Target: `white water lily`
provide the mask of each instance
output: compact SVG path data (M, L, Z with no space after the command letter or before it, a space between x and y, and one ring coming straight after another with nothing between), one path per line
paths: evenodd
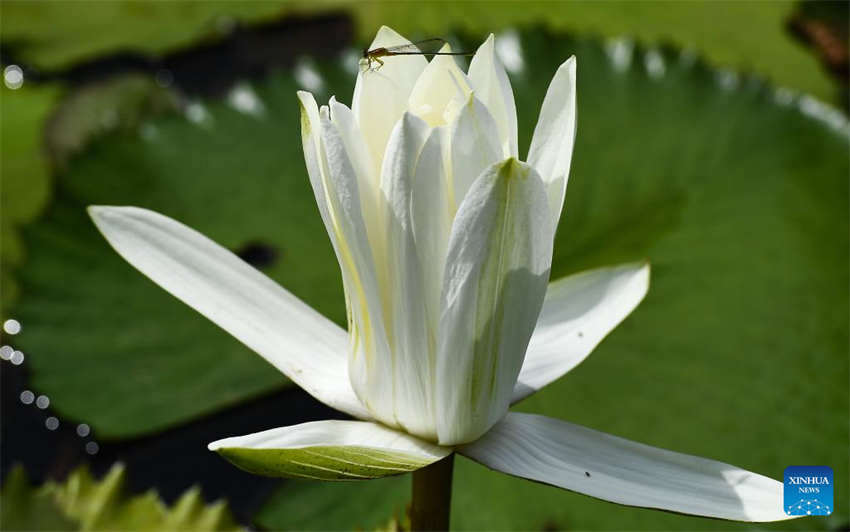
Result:
M359 74L351 109L334 99L320 109L310 93L300 92L304 155L316 200L341 268L348 313L346 332L234 255L188 227L157 213L133 207L91 207L92 218L113 247L141 272L240 340L320 401L358 420L313 422L220 440L208 446L244 469L262 474L331 480L367 479L414 471L457 452L491 468L619 503L736 520L763 521L783 519L780 482L727 464L655 448L546 417L508 412L509 407L574 368L643 299L649 284L648 264L627 264L584 272L549 283L553 238L563 205L575 132L575 58L570 58L558 69L547 92L526 161L518 161L516 109L509 80L495 53L492 34L474 56L466 74L451 56L436 56L430 63L420 56L387 57L381 70ZM371 48L410 43L386 26L380 30Z

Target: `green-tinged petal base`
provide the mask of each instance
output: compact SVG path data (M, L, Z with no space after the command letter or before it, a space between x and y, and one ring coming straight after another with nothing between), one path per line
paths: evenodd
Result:
M367 447L314 446L295 449L255 449L239 447L224 447L215 450L222 456L235 465L253 474L268 476L338 481L371 479L411 472L431 464L431 460L408 453Z
M267 476L337 481L373 479L415 471L449 455L453 449L438 446L372 422L346 421L319 421L273 429L249 435L223 439L210 444L209 449L217 452L235 465L251 473Z

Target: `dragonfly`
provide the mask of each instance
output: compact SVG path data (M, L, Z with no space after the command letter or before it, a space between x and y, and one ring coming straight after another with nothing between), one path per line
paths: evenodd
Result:
M439 50L447 41L441 38L431 38L411 43L387 47L380 47L372 49L364 48L360 63L364 71L376 71L384 65L384 61L380 58L408 55L416 55L435 56L440 55L463 56L470 56L474 54L473 52L452 52L428 51L429 50Z

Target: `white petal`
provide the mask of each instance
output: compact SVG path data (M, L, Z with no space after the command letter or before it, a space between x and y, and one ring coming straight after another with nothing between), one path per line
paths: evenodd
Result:
M563 206L576 131L576 61L574 55L561 65L553 78L547 91L533 136L527 160L541 175L548 188L550 207L554 220L553 227L557 225Z
M349 253L353 268L353 274L359 275L361 283L370 284L369 288L377 291L374 269L374 261L365 223L358 183L360 179L339 128L330 119L327 108L323 108L320 118L321 137L319 158L322 168L327 205L332 221L336 239L345 262ZM367 206L375 203L367 201Z
M350 316L349 331L352 343L349 359L349 378L355 392L365 406L378 418L392 425L392 400L375 401L375 396L383 398L391 397L393 384L391 358L385 326L385 307L382 303L377 273L362 213L356 174L339 131L330 120L328 108L321 108L320 113L321 131L320 156L325 192L336 238ZM361 372L367 372L370 376L366 379Z
M496 423L506 412L528 343L542 305L551 264L552 244L550 220L544 188L539 176L532 168L512 158L489 167L472 186L459 209L451 231L444 278L437 364L437 383L438 441L445 446L472 441Z
M409 109L433 127L446 124L450 119L455 106L454 102L458 100L462 101L471 90L469 82L452 55L436 55L430 62L417 81L409 97ZM446 43L440 50L441 53L451 53L451 47Z
M479 47L470 64L468 75L470 83L478 98L483 102L493 116L498 126L499 134L502 141L503 153L505 157L511 156L518 157L517 138L517 118L514 97L508 76L495 51L495 38L491 33L486 41Z
M373 178L366 175L367 170L364 166L369 156L363 152L362 140L358 142L356 124L352 123L344 105L337 103L332 97L331 104L336 112L332 121L329 107L325 106L319 111L312 94L299 90L298 95L301 109L302 143L308 172L318 207L341 268L350 310L352 306L360 308L360 293L364 292L367 297L361 304L374 306L378 305L373 239L378 240L381 235L370 236L366 216L373 216L377 208L379 189L367 182ZM367 193L361 198L360 181L366 182ZM379 229L379 220L370 219L376 233ZM367 287L357 287L365 283Z
M653 447L562 421L529 414L509 413L507 417L478 441L462 449L461 453L495 470L567 489L616 503L724 519L761 522L788 519L782 509L782 484L776 480L723 463Z
M440 314L440 300L446 256L454 209L449 204L450 199L448 170L443 157L448 140L448 128L442 127L432 129L418 159L413 185L411 214L415 241L420 263L423 269L424 297L429 331L437 331ZM429 352L436 351L436 346L429 345Z
M378 242L383 238L383 234L380 218L377 214L378 210L380 189L379 184L379 176L374 174L374 167L362 134L353 114L349 108L332 97L329 103L331 121L336 127L357 178L357 186L360 199L361 211L368 237L376 263L382 261L383 251Z
M317 104L312 94L305 91L297 91L301 113L301 123L302 145L308 174L320 214L338 259L341 263L333 222L330 213L324 183L325 179L323 165L321 158L321 126Z
M397 122L408 107L408 99L417 80L427 65L427 60L422 56L412 55L381 58L385 64L378 70L358 73L352 104L352 110L366 141L375 170L374 174L379 176L386 145L391 132ZM408 40L386 26L382 26L368 49L411 44Z
M392 250L392 255L388 256L387 281L384 297L393 357L386 362L392 366L394 391L392 399L395 419L405 431L431 439L435 438L431 387L432 379L428 353L429 331L427 327L423 270L414 237L412 218L412 197L415 172L420 153L428 135L428 125L413 114L405 113L390 136L382 171L382 190L386 203L387 249Z
M345 332L267 277L250 266L233 254L195 231L165 216L141 208L93 206L88 210L96 225L116 251L136 268L166 290L205 316L256 352L316 398L337 409L360 418L368 419L369 415L357 399L348 382L345 360L347 350L347 336Z
M358 324L353 321L363 322L365 311L374 312L379 305L374 254L370 233L364 213L377 211L377 186L366 186L372 191L360 199L359 182L369 180L363 167L366 155L362 153L362 143L355 138L357 131L346 115L344 106L332 99L331 103L335 110L335 120L331 122L329 107L323 106L321 113L311 93L299 90L298 95L301 111L302 146L311 186L324 224L341 269L349 318L349 333L358 330ZM329 164L325 138L330 138L332 160ZM370 218L373 230L377 231L378 221ZM355 344L362 338L357 334L352 334L352 340Z
M387 267L384 303L388 307L387 323L391 325L390 335L393 358L388 362L394 369L393 422L408 432L430 440L437 439L434 405L434 373L443 269L451 224L448 201L447 178L443 161L443 145L446 131L438 127L429 132L425 122L412 114L406 113L391 135L384 161L382 187L386 204L387 248L394 250Z
M649 287L649 265L645 263L633 263L581 272L550 283L536 327L530 341L523 366L513 393L513 403L525 398L571 370L587 357L609 332L613 330L641 302Z
M411 436L371 422L330 420L311 422L293 426L277 428L248 435L223 439L209 444L208 448L217 452L236 465L252 473L271 476L327 480L362 480L406 473L426 466L449 455L451 449L437 446Z
M483 103L470 93L451 126L450 143L451 178L453 195L451 199L453 205L460 205L473 182L480 176L483 171L495 163L504 159L495 120Z
M361 298L362 290L357 290L355 285L356 273L352 273L354 265L346 245L340 245L340 239L344 239L332 208L332 197L328 194L332 187L328 174L328 167L323 144L323 127L318 107L311 93L299 90L298 95L301 112L301 130L303 151L310 181L320 213L340 267L344 286L348 320L348 326L352 342L356 343L360 337L357 335L358 327L354 319L354 311L365 305Z

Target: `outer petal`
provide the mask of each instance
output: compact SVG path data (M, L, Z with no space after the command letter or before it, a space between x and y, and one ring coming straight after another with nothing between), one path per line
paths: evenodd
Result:
M453 450L440 447L372 422L348 421L318 421L287 427L282 427L248 435L223 439L209 444L209 449L217 452L239 467L252 473L270 476L327 480L359 480L376 478L415 471L447 456Z
M357 399L348 382L345 360L347 336L344 331L309 307L287 291L228 251L197 232L174 220L154 212L134 207L111 207L95 206L88 209L97 226L116 251L136 268L166 290L214 322L264 358L316 398L337 409L360 418L368 419L369 415Z
M534 132L528 156L528 162L540 173L547 185L551 212L554 220L553 227L556 227L562 210L570 167L576 129L576 61L574 55L560 66L548 88Z
M362 213L356 174L339 131L330 120L328 108L321 108L320 113L321 138L319 158L325 195L337 246L337 250L346 290L350 318L349 329L352 344L349 359L349 377L355 392L365 406L377 417L392 425L392 401L373 401L374 397L391 397L393 383L391 359L385 326L385 307L382 303L378 277ZM368 372L371 377L364 379L358 371ZM367 382L371 385L367 388L362 385Z
M374 175L379 176L386 145L392 129L408 107L408 99L417 80L428 63L423 56L409 55L383 58L385 65L378 70L358 73L353 97L352 110L365 137L374 167ZM408 44L409 41L388 27L382 26L371 44L370 49Z
M490 34L486 41L479 47L470 64L468 74L469 80L477 96L489 110L495 119L501 140L504 156L518 157L517 138L517 118L514 97L508 76L495 51L495 40L494 35Z
M346 298L353 351L362 347L360 343L364 336L370 345L385 343L380 307L373 241L364 212L374 213L377 200L377 187L367 186L365 197L361 198L359 183L365 179L363 165L367 158L362 152L362 140L355 139L357 131L346 115L344 107L331 99L336 112L332 122L329 107L318 108L310 92L298 91L301 111L302 145L306 164L315 199L341 269ZM373 230L377 230L377 220L371 218ZM377 339L373 336L372 329L377 330ZM373 326L372 313L377 317Z
M357 140L357 126L352 123L345 107L332 99L331 103L335 110L333 121L328 107L323 107L320 112L312 95L304 91L298 91L301 111L302 142L306 165L318 207L341 268L350 312L365 305L379 308L374 256L367 222L365 210L376 211L378 188L367 184L365 197L361 198L360 181L366 181L364 165L369 158L363 151L362 141ZM376 231L377 220L371 220Z
M495 470L563 488L620 504L653 508L703 516L744 521L772 521L788 519L782 510L782 484L770 478L720 462L665 450L631 441L559 420L529 414L509 413L505 419L478 441L462 449L461 453Z
M474 181L486 169L503 158L497 123L485 105L471 92L450 127L450 150L452 194L451 202L455 205L460 205Z
M552 282L548 287L539 319L529 344L525 360L513 393L512 403L515 403L547 385L572 369L585 359L610 331L614 329L642 300L649 288L649 263L633 263L586 271Z
M444 278L437 364L437 383L438 441L445 446L471 441L480 436L505 414L520 367L543 301L551 263L552 245L550 220L544 188L539 176L532 168L511 158L488 168L473 185L460 207L451 232Z
M338 102L332 97L329 103L330 117L333 124L336 128L343 143L356 176L362 216L367 232L369 241L376 263L381 262L384 252L379 242L382 238L382 223L378 215L379 195L379 176L374 174L374 169L369 152L359 127L351 110L343 104Z
M302 145L308 174L320 214L338 259L341 262L333 221L329 209L327 196L324 183L326 179L324 171L324 165L321 155L321 125L318 107L312 94L306 91L297 91L301 114L301 123Z

